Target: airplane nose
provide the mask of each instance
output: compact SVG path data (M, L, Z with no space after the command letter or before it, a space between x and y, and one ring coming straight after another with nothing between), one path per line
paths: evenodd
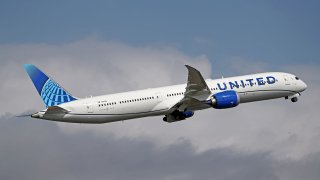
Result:
M307 86L305 82L301 81L301 87L302 91L306 90L307 88Z

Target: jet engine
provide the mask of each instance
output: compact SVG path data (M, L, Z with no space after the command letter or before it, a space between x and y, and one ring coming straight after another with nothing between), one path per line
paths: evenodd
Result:
M227 91L220 92L215 94L210 97L210 99L205 102L214 108L218 109L222 109L231 108L236 106L240 103L240 99L238 93L235 91L231 90L227 90Z
M174 112L170 114L165 116L163 119L163 121L168 122L174 122L184 120L187 118L191 117L195 114L194 113L193 111L186 111L182 112L177 110L175 111Z

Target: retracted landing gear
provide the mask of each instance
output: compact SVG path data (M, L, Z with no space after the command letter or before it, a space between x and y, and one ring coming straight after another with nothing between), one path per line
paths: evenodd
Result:
M166 115L163 119L164 122L168 122L167 117Z
M297 102L298 101L298 97L294 97L292 98L291 99L292 102Z
M184 111L180 111L176 110L170 114L164 116L163 121L167 122L171 123L169 122L174 122L184 120L187 118L193 117L194 113L195 112L186 110Z

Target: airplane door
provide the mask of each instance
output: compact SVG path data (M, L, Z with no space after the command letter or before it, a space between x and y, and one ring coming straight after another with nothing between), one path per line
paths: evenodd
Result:
M290 85L290 80L288 76L286 75L284 75L285 86L286 85Z
M162 101L162 96L160 92L158 92L155 94L155 98L156 98L158 102Z
M93 104L89 102L86 104L87 112L88 113L93 113L94 112L93 109Z

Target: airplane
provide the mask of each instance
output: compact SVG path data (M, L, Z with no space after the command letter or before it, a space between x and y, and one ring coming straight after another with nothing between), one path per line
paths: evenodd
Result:
M307 87L306 83L293 74L281 72L270 72L217 79L204 79L200 72L196 69L188 65L185 65L188 71L187 83L183 84L156 88L152 88L141 90L84 98L78 98L72 95L52 79L35 66L31 64L25 64L24 67L46 107L47 108L31 115L32 118L71 123L90 123L94 124L121 121L151 116L164 116L162 120L169 123L184 120L193 116L195 111L211 108L218 109L223 109L232 108L244 103L273 99L280 98L291 99L292 102L297 102L298 98Z

